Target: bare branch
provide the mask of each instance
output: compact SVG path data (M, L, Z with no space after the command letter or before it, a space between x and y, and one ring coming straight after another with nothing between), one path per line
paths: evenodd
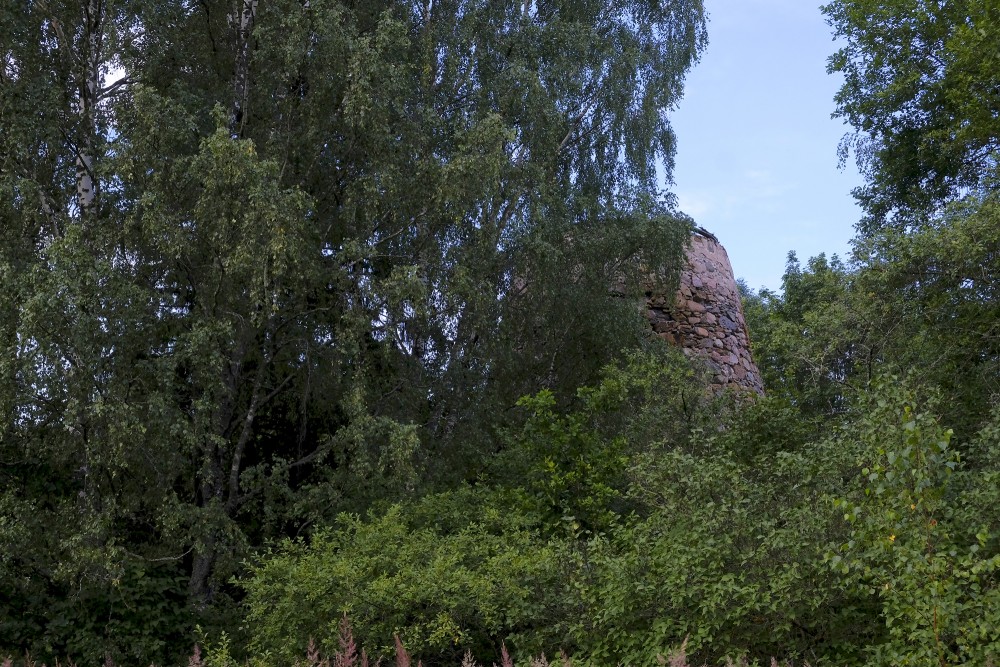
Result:
M102 101L111 97L118 93L122 88L130 86L137 81L131 76L125 76L109 86L104 87L99 90L97 96L97 101Z

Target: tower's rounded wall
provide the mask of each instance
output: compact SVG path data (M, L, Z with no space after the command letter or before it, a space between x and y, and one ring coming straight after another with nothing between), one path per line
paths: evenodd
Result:
M647 315L656 334L671 344L681 347L686 354L695 356L705 362L711 374L711 383L714 390L733 388L748 390L763 394L763 386L759 372L752 358L748 333L739 293L727 252L716 239L698 233L692 236L686 259L686 265L680 276L680 287L674 298L653 294L647 298Z

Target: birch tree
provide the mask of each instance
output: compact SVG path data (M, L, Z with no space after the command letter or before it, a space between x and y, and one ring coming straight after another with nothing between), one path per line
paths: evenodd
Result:
M657 164L670 165L674 142L667 115L680 96L683 75L705 43L701 2L360 2L277 0L175 2L90 0L4 7L2 118L0 153L2 263L3 411L13 419L0 436L4 456L24 463L9 475L19 529L3 532L13 558L3 583L31 620L0 642L78 657L142 646L136 659L164 661L167 647L128 640L118 629L130 613L161 604L142 581L166 581L163 595L186 598L192 612L164 619L163 636L175 636L232 604L230 580L250 551L270 538L305 533L343 511L363 512L375 501L407 497L474 476L482 460L503 445L497 434L513 417L516 398L544 386L574 386L624 348L643 344L641 319L629 301L609 295L608 284L626 274L637 291L641 265L667 278L678 263L688 224L656 186ZM60 626L46 612L45 586L74 601ZM74 640L67 626L89 627Z

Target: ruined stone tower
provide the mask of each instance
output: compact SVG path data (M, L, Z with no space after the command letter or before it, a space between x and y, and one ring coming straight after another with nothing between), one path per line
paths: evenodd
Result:
M699 228L692 236L686 259L686 265L680 274L680 287L674 298L653 294L647 294L647 315L655 332L669 343L680 346L686 354L702 359L710 369L712 390L720 391L729 387L763 394L762 380L751 355L749 338L739 293L727 253L715 237Z

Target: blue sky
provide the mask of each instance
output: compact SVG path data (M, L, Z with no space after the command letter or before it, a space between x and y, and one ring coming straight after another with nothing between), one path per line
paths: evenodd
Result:
M842 170L838 168L837 145L848 128L840 119L831 119L840 77L826 74L826 59L837 48L815 0L704 0L709 14L709 46L687 78L684 97L671 119L679 141L672 190L678 196L680 209L692 216L697 223L717 235L728 251L735 273L755 289L766 287L779 291L787 252L794 250L801 261L822 252L846 256L860 212L849 192L862 182L852 161Z

